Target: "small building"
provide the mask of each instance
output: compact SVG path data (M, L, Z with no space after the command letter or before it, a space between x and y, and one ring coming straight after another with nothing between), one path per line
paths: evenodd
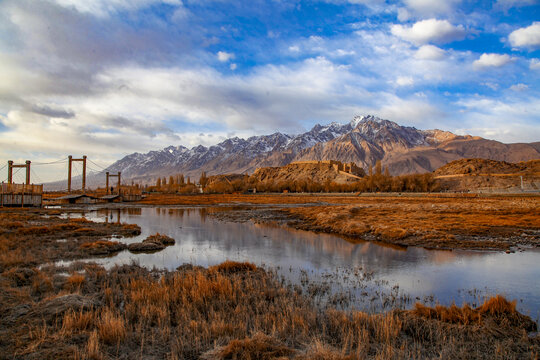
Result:
M64 196L63 196L56 199L63 203L76 204L93 204L97 203L98 199L95 197L85 194L72 194Z

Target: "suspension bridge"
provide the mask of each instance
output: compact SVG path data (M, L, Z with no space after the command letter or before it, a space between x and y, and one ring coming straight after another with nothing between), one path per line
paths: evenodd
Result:
M121 172L112 173L94 162L85 155L79 158L75 158L71 155L63 159L49 162L32 162L28 160L23 164L16 164L11 159L4 166L0 167L0 174L7 167L7 177L0 183L0 206L16 206L20 207L31 206L42 206L44 193L43 181L35 169L44 169L42 171L67 172L67 176L57 180L46 182L51 191L47 193L46 199L69 203L90 203L120 201L136 201L141 199L142 193L141 189L137 186L123 184ZM116 180L113 184L112 179ZM37 184L32 180L36 180Z

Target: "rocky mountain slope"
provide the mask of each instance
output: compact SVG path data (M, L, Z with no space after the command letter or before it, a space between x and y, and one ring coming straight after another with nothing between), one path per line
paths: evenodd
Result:
M415 173L430 172L454 160L465 158L482 158L512 162L540 159L540 142L528 144L506 144L496 141L470 136L461 136L441 130L419 130L412 127L400 126L394 122L377 118L373 116L359 116L346 124L332 123L326 126L316 125L310 131L294 136L277 132L271 135L255 136L245 139L233 137L211 147L199 146L189 149L182 146L171 146L159 151L152 151L146 154L136 153L127 156L116 162L108 168L110 172L122 171L123 178L145 181L153 181L156 177L179 173L196 178L205 170L208 175L228 173L253 173L258 167L283 166L294 161L315 160L336 160L344 162L354 162L366 170L378 160L382 161L383 166L387 166L392 175Z
M492 189L514 191L538 191L540 188L540 160L534 160L516 163L483 159L462 159L453 161L438 169L434 172L435 178L440 182L442 189L450 189L455 191L486 190Z

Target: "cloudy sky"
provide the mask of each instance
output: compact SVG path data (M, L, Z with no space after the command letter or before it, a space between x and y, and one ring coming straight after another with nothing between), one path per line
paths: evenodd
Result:
M355 115L371 114L421 129L437 128L509 142L540 141L540 0L473 1L469 0L139 0L0 0L0 168L7 160L45 162L85 154L102 167L127 154L162 148L169 145L212 145L230 136L246 136L276 132L299 133L318 123L347 122ZM53 173L41 172L43 180L51 180Z

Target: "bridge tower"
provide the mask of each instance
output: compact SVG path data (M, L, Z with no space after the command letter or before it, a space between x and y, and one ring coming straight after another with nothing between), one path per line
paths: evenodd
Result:
M82 189L83 193L85 192L86 188L86 161L87 157L85 154L82 158L78 159L74 159L70 154L68 157L68 190L69 194L71 191L72 169L72 163L78 161L82 162L83 163L82 176Z
M30 184L30 171L31 161L27 160L25 164L15 164L12 160L8 160L8 183L11 184L13 183L13 168L26 168L26 185Z
M118 172L118 174L111 174L108 172L106 172L106 192L108 196L110 194L109 183L109 178L112 177L116 177L118 178L117 187L118 195L122 195L120 194L121 180L121 172Z

